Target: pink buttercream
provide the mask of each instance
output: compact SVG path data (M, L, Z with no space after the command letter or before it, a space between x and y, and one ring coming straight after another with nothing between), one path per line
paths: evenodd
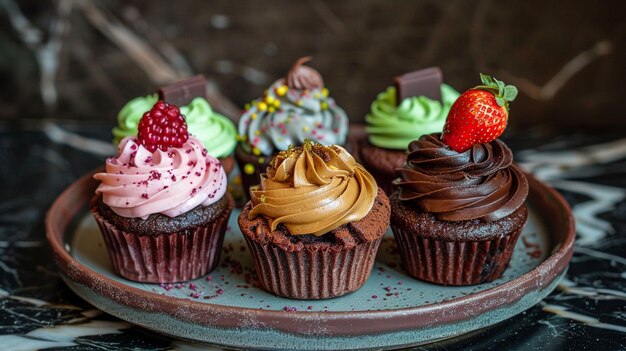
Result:
M102 181L95 193L102 193L104 203L120 216L133 218L138 217L145 219L152 214L160 213L170 217L178 216L200 205L207 206L213 204L224 196L227 188L227 178L223 168L217 159L207 154L201 142L191 135L181 148L171 148L166 152L158 149L154 152L147 151L134 137L126 137L119 144L117 157L106 159L106 173L96 173L93 178Z

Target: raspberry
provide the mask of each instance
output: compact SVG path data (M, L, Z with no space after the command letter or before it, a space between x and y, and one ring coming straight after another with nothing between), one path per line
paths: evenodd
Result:
M138 140L149 152L154 152L157 148L164 151L171 147L181 147L188 139L187 125L184 117L177 106L168 104L160 99L152 108L152 109L144 114L139 123L138 130Z

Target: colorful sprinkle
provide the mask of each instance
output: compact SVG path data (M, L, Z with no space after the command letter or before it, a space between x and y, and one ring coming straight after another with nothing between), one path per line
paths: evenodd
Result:
M288 87L285 85L281 85L283 86L277 87L275 91L278 96L282 96L286 95L287 91L288 91Z
M249 175L255 174L254 173L256 169L254 165L249 163L244 166L244 172Z

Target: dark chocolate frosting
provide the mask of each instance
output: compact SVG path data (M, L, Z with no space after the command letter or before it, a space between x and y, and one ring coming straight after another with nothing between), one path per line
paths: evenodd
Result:
M439 220L456 221L479 219L487 222L496 221L509 215L522 206L528 194L528 184L524 174L513 162L512 152L503 142L497 139L491 142L476 144L470 149L461 153L454 151L442 142L439 133L425 135L409 144L406 166L396 170L400 178L393 182L399 187L399 200L415 204L423 211L434 214Z

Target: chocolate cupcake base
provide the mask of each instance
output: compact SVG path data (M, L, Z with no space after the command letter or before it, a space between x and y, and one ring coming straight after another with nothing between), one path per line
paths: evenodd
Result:
M454 222L438 220L431 214L421 212L417 207L400 202L396 192L390 198L393 210L392 214L391 225L404 267L408 274L418 279L441 285L473 285L491 281L501 277L508 265L517 242L527 218L527 209L524 205L508 216L494 222L483 222L479 220L473 220Z
M412 232L392 226L395 239L401 255L403 265L409 275L421 280L443 285L473 285L491 281L500 278L507 267L513 252L515 244L523 229L521 228L512 233L491 240L460 242L446 241L423 237Z
M304 250L296 252L287 252L275 246L259 244L246 236L246 240L254 259L258 276L264 289L279 296L297 299L323 299L341 296L359 289L368 278L372 269L377 251L382 238L371 242L362 243L351 249L337 250Z
M235 161L234 157L231 153L231 155L221 158L218 159L224 169L227 176L231 173L234 167Z
M390 212L389 200L383 191L379 189L373 207L367 215L358 221L347 223L321 236L307 235L291 235L283 225L279 225L275 231L271 231L267 219L261 216L251 219L247 217L252 207L250 202L244 207L238 219L238 223L252 254L257 274L264 289L279 296L297 299L323 299L341 296L356 290L364 284L371 272L379 245L388 227Z
M217 266L229 217L233 207L233 199L227 194L228 205L211 221L175 232L170 233L140 234L121 230L102 216L95 202L92 204L91 211L103 235L114 270L119 275L130 280L148 283L172 283L192 280L207 274Z
M239 168L242 182L244 201L248 201L250 197L249 193L249 189L251 186L259 184L260 180L260 174L265 172L270 162L273 157L257 156L247 152L243 148L240 142L235 149L235 159Z
M395 169L402 167L406 161L406 151L402 150L393 150L380 148L373 145L366 140L364 140L359 148L360 154L360 159L363 165L372 175L376 179L378 186L382 188L389 196L394 190L392 182L396 177Z

